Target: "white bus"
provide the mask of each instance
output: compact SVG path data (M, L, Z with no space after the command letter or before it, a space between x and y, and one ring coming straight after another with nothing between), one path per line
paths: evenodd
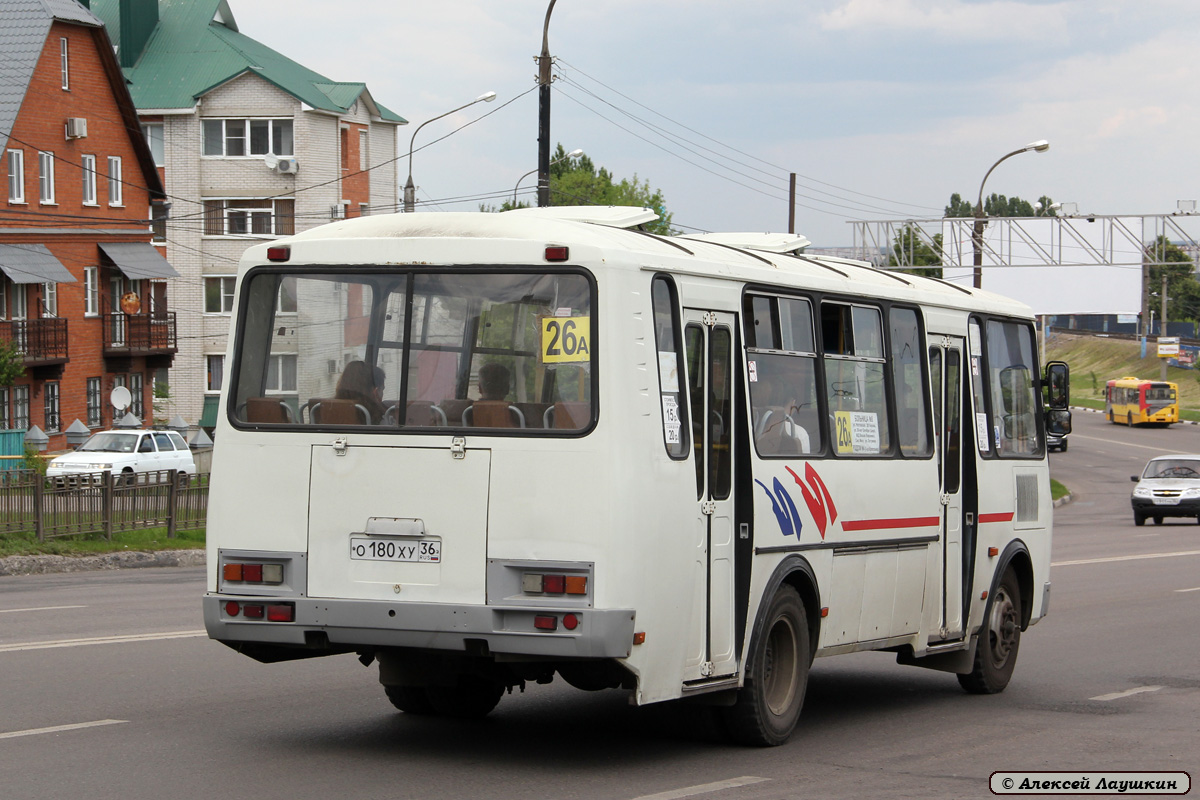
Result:
M1052 505L1045 449L1046 429L1068 430L1065 364L1039 369L1029 308L991 293L803 253L803 236L749 234L662 237L636 230L655 215L646 209L547 208L495 213L413 213L346 220L248 249L242 261L212 468L205 619L209 636L263 663L348 652L377 665L392 704L409 713L478 716L490 712L505 691L558 676L579 689L625 688L636 705L688 698L718 706L736 740L765 746L785 742L798 720L812 658L865 650L889 651L901 662L955 672L968 692L1000 692L1012 675L1022 631L1048 611ZM1043 386L1056 393L1043 412Z

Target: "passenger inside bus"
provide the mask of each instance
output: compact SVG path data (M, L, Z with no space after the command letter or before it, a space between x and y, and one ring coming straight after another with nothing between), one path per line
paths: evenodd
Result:
M502 428L519 427L526 427L523 413L516 406L509 404L507 398L512 385L511 375L507 367L497 362L490 362L480 368L478 381L481 397L462 413L465 425L476 427L498 427Z
M805 376L812 366L807 360L787 357L769 357L756 359L757 380L751 383L751 396L756 444L760 455L798 455L814 452L810 427L815 430L817 418L810 378Z
M326 423L334 422L329 414L336 414L335 408L340 408L343 404L336 401L349 401L364 410L370 419L364 420L348 420L342 424L380 424L385 411L382 401L385 377L384 371L378 367L372 367L359 359L347 364L338 382L334 402L325 401L320 410Z

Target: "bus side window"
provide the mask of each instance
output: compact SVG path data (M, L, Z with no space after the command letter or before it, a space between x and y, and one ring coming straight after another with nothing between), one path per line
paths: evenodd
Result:
M919 320L916 310L905 308L894 308L890 310L891 338L891 368L896 395L897 433L902 454L912 456L928 455L930 451L928 433L928 393L925 388L922 366L920 355L922 351Z
M811 306L807 299L748 295L744 301L748 348L748 367L752 429L756 448L760 456L792 457L823 452L823 428L819 411L816 378L816 360Z
M687 410L681 401L680 368L682 364L680 326L675 286L669 277L657 276L652 281L652 306L659 374L660 394L664 443L668 454L673 459L686 459L688 452ZM560 426L560 420L556 409L546 427Z

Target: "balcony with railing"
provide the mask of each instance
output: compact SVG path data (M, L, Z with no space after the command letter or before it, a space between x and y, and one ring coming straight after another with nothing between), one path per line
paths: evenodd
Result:
M42 318L38 319L23 319L0 321L0 341L12 342L23 357L26 367L36 367L64 364L69 361L68 330L68 320L64 318Z
M128 314L121 312L114 312L104 316L104 353L105 357L171 355L177 352L175 312L163 312L148 314Z

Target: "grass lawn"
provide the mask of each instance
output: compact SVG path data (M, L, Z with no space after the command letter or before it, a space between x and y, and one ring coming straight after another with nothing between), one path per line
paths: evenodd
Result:
M39 542L33 533L0 534L0 557L45 554L71 556L81 556L126 551L152 551L178 549L203 549L205 545L205 533L204 529L179 531L173 539L167 537L167 529L163 527L115 533L111 542L98 535L87 535L71 536Z
M1057 480L1051 479L1052 500L1057 500L1071 493L1070 490Z

